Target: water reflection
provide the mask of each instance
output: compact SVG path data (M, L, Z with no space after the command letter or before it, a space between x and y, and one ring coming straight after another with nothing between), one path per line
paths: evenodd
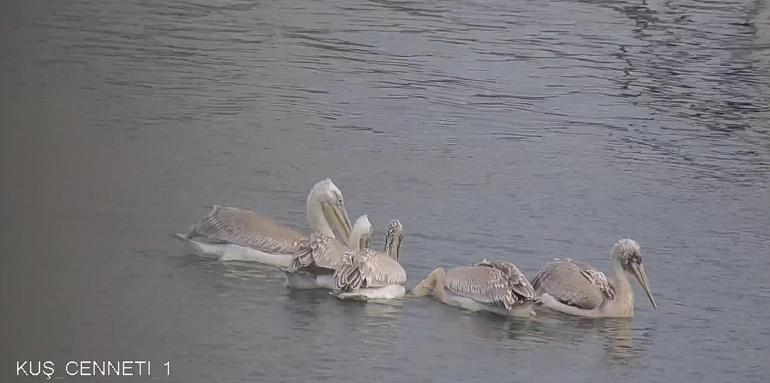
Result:
M281 272L273 267L246 262L221 262L212 259L206 261L213 265L216 265L224 277L242 281L247 280L259 280L276 281L284 279Z
M529 330L533 324L529 319L515 318L506 318L499 315L484 312L474 313L462 311L456 308L452 308L458 312L455 314L464 318L467 325L466 329L472 335L479 338L484 339L499 341L507 339L518 340L526 343L531 340Z
M572 344L579 348L581 343L591 343L598 341L603 343L608 362L613 363L624 364L629 362L645 353L644 343L634 339L635 333L633 326L633 318L604 318L596 319L572 317L556 313L541 313L534 321L538 324L535 328L539 339L548 339L549 342Z
M604 324L603 328L599 329L600 333L606 338L605 349L612 362L625 363L643 353L642 344L644 343L637 342L635 347L633 335L632 319L621 318L623 319L607 319L603 320Z
M436 314L438 319L449 327L447 333L458 340L471 336L485 342L492 341L503 344L508 351L526 351L546 346L561 349L560 345L568 345L576 352L598 342L602 344L606 360L611 364L625 365L646 354L646 344L640 338L645 335L633 327L633 318L603 318L599 319L572 317L557 313L541 313L532 319L508 318L485 312L473 313L446 306Z

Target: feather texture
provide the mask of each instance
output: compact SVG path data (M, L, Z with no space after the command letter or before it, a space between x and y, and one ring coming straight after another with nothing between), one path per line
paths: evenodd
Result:
M603 304L606 299L612 300L615 296L614 289L604 273L585 263L564 259L550 263L541 270L532 282L535 289L538 294L546 293L552 296L560 302L570 306L588 310L593 309Z
M210 213L190 229L186 238L209 243L224 244L232 244L249 247L265 252L277 254L292 254L298 252L303 235L286 227L276 224L266 217L253 211L215 205Z
M326 269L329 274L340 265L346 250L346 246L336 239L332 237L319 233L313 233L301 240L297 251L292 258L289 266L286 271L292 272L301 271L309 272L315 269Z
M485 260L474 265L455 268L447 271L444 280L444 287L453 294L472 299L478 302L498 306L510 312L516 305L535 300L534 291L524 274L512 263L505 261L489 261Z
M357 252L347 252L341 265L335 270L334 277L334 289L339 293L353 292L362 288L370 288L383 287L391 285L405 285L407 277L406 273L402 266L394 259L383 253L377 252L370 249L364 249Z

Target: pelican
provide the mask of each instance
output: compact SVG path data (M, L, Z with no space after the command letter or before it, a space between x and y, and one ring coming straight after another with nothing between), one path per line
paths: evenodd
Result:
M524 274L512 262L502 261L490 261L484 260L473 265L455 268L446 271L442 268L437 268L432 272L412 290L413 295L418 296L434 295L438 300L446 304L457 306L473 311L487 311L508 316L527 317L533 314L532 307L536 300L533 288Z
M392 220L389 225L386 236L384 252L378 252L362 246L358 251L347 251L341 263L335 270L333 277L333 288L338 297L342 299L354 298L363 299L391 299L403 297L405 293L406 273L402 266L398 263L400 246L403 236L403 228L399 220ZM364 223L371 227L367 218L363 215ZM369 230L370 235L373 230Z
M211 212L185 234L175 235L197 254L215 256L224 261L238 260L258 262L279 267L288 266L294 254L300 251L309 242L339 242L332 227L337 231L344 243L348 243L351 231L350 221L344 203L341 191L329 178L315 184L309 193L306 205L308 221L313 230L312 234L305 236L289 228L276 224L266 217L256 212L230 207L214 206Z
M349 250L356 251L367 248L373 229L366 215L363 215L356 220L349 237L349 248L339 241L334 240L325 235L312 234L301 242L297 251L293 256L287 266L281 268L285 273L287 287L298 289L311 289L320 288L333 289L333 277L334 271L342 262L345 253Z
M613 246L611 257L611 268L614 274L613 280L608 280L604 273L587 264L568 259L558 260L545 266L533 280L533 285L543 306L554 310L573 315L592 317L632 317L634 313L633 289L629 280L629 275L633 275L644 290L653 307L657 308L651 292L641 257L639 244L632 239L622 239Z

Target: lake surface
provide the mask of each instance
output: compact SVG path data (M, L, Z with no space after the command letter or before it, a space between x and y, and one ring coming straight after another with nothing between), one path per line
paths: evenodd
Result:
M70 360L152 360L155 374L170 360L171 375L158 381L191 382L351 381L512 381L745 382L766 380L770 370L770 1L585 1L533 0L404 1L300 0L262 1L10 0L0 6L0 235L3 245L0 272L0 381L42 381L14 375L17 360L53 360L63 381L104 381L64 376L63 363ZM607 271L611 244L626 236L639 241L658 309L654 311L639 289L634 320L586 320L546 314L527 321L470 313L426 299L408 299L391 304L341 302L320 291L288 291L279 272L268 267L223 263L190 256L167 234L185 230L216 204L253 209L304 232L306 193L315 182L328 176L341 188L352 218L367 212L375 225L375 248L380 248L388 220L399 217L405 228L402 258L411 287L436 267L465 265L485 258L512 260L531 278L552 257L579 258Z

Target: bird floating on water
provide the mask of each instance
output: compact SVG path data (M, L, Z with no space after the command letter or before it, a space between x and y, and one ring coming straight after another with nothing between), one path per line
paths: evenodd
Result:
M407 278L405 271L399 262L399 254L400 246L403 236L403 227L399 220L392 220L386 234L384 252L373 251L367 247L361 247L356 251L352 250L346 253L342 263L334 272L333 281L333 287L338 297L344 299L352 298L361 299L389 299L400 298L405 295L405 285ZM371 226L366 216L363 216L364 224Z
M533 314L532 308L535 301L535 294L532 286L526 277L513 263L506 261L490 261L484 260L473 265L455 268L446 271L442 268L437 268L432 272L412 290L412 294L416 296L434 295L440 302L461 307L473 311L487 311L508 316L527 317Z
M347 248L351 232L351 225L344 203L341 191L329 178L315 184L309 193L306 205L308 221L314 232L306 236L289 228L275 223L267 217L253 211L230 207L214 206L211 212L185 234L176 234L181 241L197 254L219 257L222 261L252 261L279 267L288 267L294 254L307 249L308 246L320 246L335 250L341 256ZM340 238L335 237L335 231L339 234Z
M392 221L387 233L384 253L371 251L369 244L373 229L366 215L360 217L352 228L340 189L328 178L315 184L308 195L306 206L308 221L314 231L305 236L258 213L238 208L217 206L186 234L175 234L183 243L200 255L216 256L223 260L252 261L280 267L285 273L289 288L330 288L339 298L399 298L405 293L406 273L398 261L403 229L398 220ZM534 305L578 316L597 317L632 317L634 313L634 299L630 276L634 277L645 292L653 307L657 309L642 261L639 244L630 239L622 239L614 245L610 261L613 278L609 279L604 273L587 264L569 259L556 260L543 268L530 284L524 274L512 263L505 261L483 261L473 265L446 270L439 268L432 272L411 291L416 296L433 295L442 302L476 311L485 310L505 315L530 316Z
M292 257L287 266L281 268L285 273L287 287L298 289L314 289L318 288L333 289L333 275L336 269L342 264L347 251L357 251L367 247L372 233L373 228L365 214L357 219L351 231L349 239L349 247L343 245L338 241L330 240L324 235L312 234L303 240L297 251Z
M633 290L629 278L632 274L645 292L653 307L658 308L652 295L640 252L640 245L632 239L622 239L614 245L611 255L611 268L614 274L610 281L604 273L587 264L569 259L557 260L545 266L532 281L533 286L542 306L571 315L594 317L632 317L634 313Z

